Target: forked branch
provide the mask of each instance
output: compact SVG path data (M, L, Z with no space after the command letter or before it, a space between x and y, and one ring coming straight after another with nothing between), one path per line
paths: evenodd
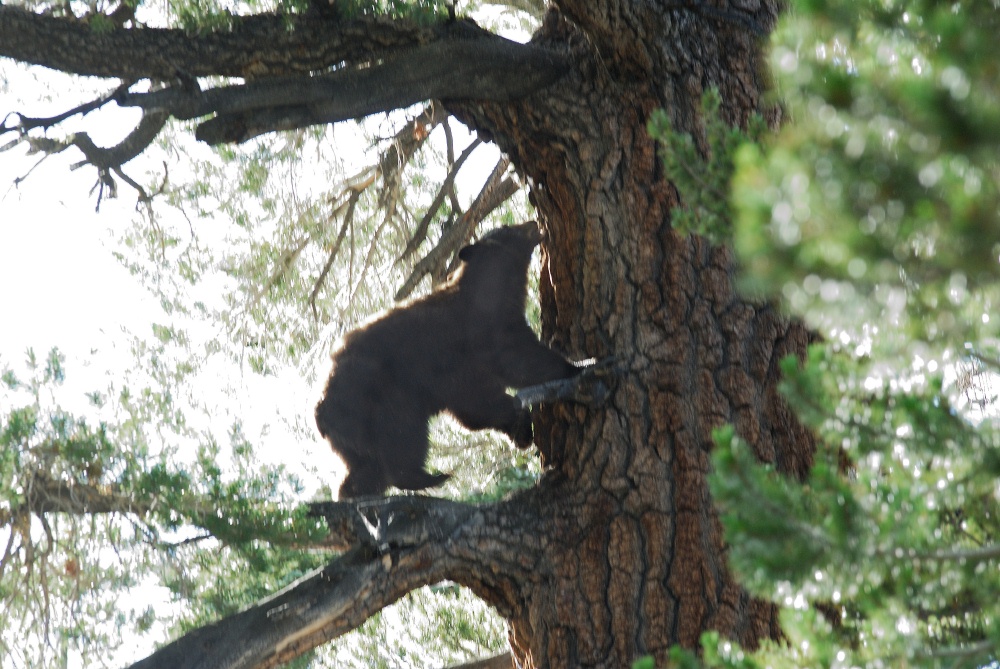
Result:
M58 116L46 119L36 119L21 117L20 123L9 127L4 124L0 129L0 133L13 130L18 130L21 136L1 147L0 151L8 150L22 142L28 143L29 153L40 153L46 156L61 152L73 146L84 154L84 159L72 165L72 170L89 165L97 169L98 177L94 188L99 190L97 205L98 209L106 188L110 197L115 197L117 190L116 175L137 190L140 195L140 201L147 201L150 197L141 186L124 172L123 165L141 154L154 140L167 122L169 115L162 111L146 112L133 131L118 144L110 147L98 147L87 133L80 132L63 139L27 135L29 130L40 127L47 128L79 113L84 114L107 103L106 97L78 107ZM26 178L15 179L15 184Z

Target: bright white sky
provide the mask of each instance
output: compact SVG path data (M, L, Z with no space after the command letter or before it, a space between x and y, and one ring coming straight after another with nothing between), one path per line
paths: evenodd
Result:
M58 394L59 405L72 413L94 416L86 393L121 387L136 370L131 347L134 338L151 339L151 323L172 324L154 296L147 292L113 255L118 235L132 225L136 212L137 193L120 181L118 199L102 199L100 213L95 213L96 195L91 193L97 174L91 166L72 171L69 167L83 157L73 149L47 159L15 188L14 179L25 176L39 160L19 147L0 156L0 371L7 365L23 377L26 349L31 346L41 360L53 346L66 354L66 382ZM224 445L226 431L235 419L243 420L245 434L258 448L258 457L267 464L289 466L306 484L306 499L324 482L336 483L339 463L316 433L312 442L302 436L316 430L293 431L287 420L302 426L309 421L319 392L291 369L278 377L262 378L217 355L202 371L191 392L209 408L188 417L195 426L200 419ZM87 98L86 94L74 99L28 107L10 91L35 89L37 81L0 60L0 116L14 109L36 116L54 114ZM112 145L135 126L134 113L112 109L102 118L89 117L83 121L98 145ZM169 594L148 579L132 591L139 608L152 600L169 607ZM121 647L117 661L124 665L151 653L152 636ZM213 336L203 324L179 323L196 338ZM127 166L127 171L142 182L141 157ZM70 666L79 666L78 658L71 655ZM10 135L0 138L0 144L11 140Z
M21 374L28 346L42 359L53 346L66 354L66 382L58 398L64 409L85 415L89 407L85 393L105 390L111 381L121 388L123 377L136 365L130 349L133 337L152 338L151 324L176 325L191 332L196 341L214 333L190 331L199 324L178 323L164 314L157 299L143 288L113 255L117 236L132 225L136 212L137 193L119 180L119 198L102 200L100 213L95 212L96 194L90 193L97 178L94 168L69 169L83 157L74 148L49 158L33 170L39 156L26 156L22 147L0 154L0 287L0 369L7 365ZM260 456L265 462L297 467L301 462L319 463L324 477L311 482L336 481L339 462L321 442L306 443L275 422L279 414L303 423L309 419L319 391L289 370L281 377L262 378L230 364L219 370L221 359L204 371L212 380L197 384L196 393L209 405L217 434L237 418L243 420L246 436L261 447ZM57 113L87 97L30 107L9 92L19 85L36 86L38 82L0 61L0 76L9 86L0 92L0 113L16 110L39 116ZM108 112L90 115L82 123L98 145L113 145L135 126L134 112L118 110L112 105ZM126 171L142 182L142 156L126 166ZM30 175L15 188L13 182L31 171Z
M74 357L106 343L104 328L123 326L133 329L150 321L159 308L155 301L139 288L102 242L128 225L137 199L128 186L121 187L119 200L103 199L101 214L95 214L96 197L89 194L97 178L94 168L71 170L69 166L83 157L76 149L48 158L32 172L40 156L26 156L22 145L0 155L0 285L5 286L0 293L0 358L8 364L22 362L24 348L30 344L42 355L54 344ZM61 112L88 99L86 91L70 96L43 96L70 79L39 67L28 70L6 60L0 60L0 115L16 111L35 116L47 116ZM132 110L116 110L111 114L99 112L83 120L98 145L111 144L125 136L138 117ZM69 129L59 128L58 135L83 127L77 119ZM0 137L4 144L14 139L12 132ZM15 187L14 180L29 173L26 179ZM107 83L94 90L109 88Z
M157 302L141 288L101 242L113 233L109 226L129 221L128 202L136 200L129 192L121 200L103 202L101 214L95 214L93 201L86 198L94 179L93 169L70 172L65 160L50 159L14 190L10 185L31 163L26 160L6 159L0 162L0 183L4 186L0 201L0 285L5 286L0 297L5 324L0 329L0 353L8 363L15 361L29 344L41 353L56 344L68 354L83 355L106 342L108 327L143 328L160 312Z

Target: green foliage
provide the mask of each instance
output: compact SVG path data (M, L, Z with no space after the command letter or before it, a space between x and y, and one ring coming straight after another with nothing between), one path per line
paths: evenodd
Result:
M748 141L754 141L763 133L765 126L761 117L754 117L745 132L731 126L723 120L719 111L721 100L717 89L709 89L703 96L701 117L703 126L697 141L690 134L676 131L665 109L653 111L648 126L649 134L661 144L660 153L667 176L678 190L682 205L672 212L672 226L681 233L702 235L717 244L729 243L732 237L732 213L729 200L730 183L734 170L734 156L739 146Z
M177 25L192 34L204 35L212 32L229 30L232 26L233 15L223 3L216 0L168 0L168 6L171 12L176 17Z
M54 653L78 657L87 665L116 664L113 651L126 637L125 648L133 649L136 637L166 625L204 623L243 607L316 567L325 558L291 548L311 543L326 532L297 502L302 488L284 469L260 465L238 423L230 429L228 449L220 447L209 433L193 430L170 389L130 391L124 387L117 399L89 392L90 401L77 415L64 409L67 379L63 356L55 349L42 361L29 349L23 376L4 369L4 386L0 393L0 524L7 548L0 560L0 596L5 614L0 629L0 655L28 664L48 664ZM182 616L172 607L158 614L143 603L151 596L140 597L134 604L121 604L122 594L155 585L170 589L185 608ZM201 442L193 462L178 457L183 449L166 446L154 434L158 425L171 440Z
M792 121L765 149L747 146L736 156L740 168L733 186L740 210L737 246L750 287L782 293L792 307L817 322L853 318L860 307L869 319L887 316L912 338L927 341L983 341L995 327L982 328L982 314L995 313L1000 205L996 160L1000 147L1000 77L992 51L1000 20L992 3L874 2L854 3L810 2L792 12L777 33L773 62Z
M337 4L338 12L346 18L367 15L386 15L409 18L421 21L427 21L445 16L447 3L442 0L340 0Z
M1000 367L997 301L1000 297L1000 79L992 47L1000 28L996 3L799 1L776 32L772 57L781 95L792 121L762 145L743 145L736 153L734 237L747 289L781 297L788 308L820 330L828 343L811 348L806 360L783 360L783 397L819 442L815 462L805 482L791 481L763 465L731 428L717 432L711 488L722 514L733 567L755 593L781 603L788 645L757 655L770 666L981 666L996 660L1000 646L1000 496L1000 440L996 396Z
M816 345L801 368L793 358L784 366L784 394L799 417L820 437L817 460L805 485L775 474L770 467L758 465L749 448L728 429L718 432L712 488L732 550L732 564L756 593L777 598L793 610L787 615L802 637L826 652L844 653L864 667L885 658L904 658L929 664L952 658L957 649L967 649L970 657L988 657L998 638L991 629L1000 611L1000 581L994 568L1000 553L1000 507L995 486L1000 474L1000 433L993 424L974 425L956 413L934 377L907 390L874 383L870 366ZM807 603L832 603L844 616L840 626L813 627Z
M754 657L745 653L738 644L721 638L718 632L710 630L703 633L700 638L700 654L676 645L670 649L668 667L675 669L757 669L762 666ZM632 662L632 669L656 669L655 659L648 656Z

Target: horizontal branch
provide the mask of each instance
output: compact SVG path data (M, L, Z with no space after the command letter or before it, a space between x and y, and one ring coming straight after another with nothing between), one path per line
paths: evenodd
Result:
M428 497L409 496L312 505L313 514L325 516L333 531L357 545L333 562L293 583L275 595L217 623L196 629L133 665L133 669L175 668L180 669L259 669L285 663L330 640L355 629L369 617L416 588L448 579L467 585L496 605L498 597L489 595L499 587L511 588L511 583L530 580L530 570L521 566L527 553L518 543L520 531L498 538L498 524L490 512L496 507L483 507ZM498 550L511 553L509 561L496 554Z
M28 476L23 492L24 502L13 507L11 511L0 510L0 527L8 525L15 514L26 512L40 516L57 513L74 515L105 514L116 513L142 515L150 512L148 503L136 501L133 496L120 492L114 485L94 485L87 483L56 480L40 475Z
M211 144L244 141L265 132L294 129L317 124L337 122L406 107L431 99L466 99L506 101L523 97L552 83L565 73L569 63L564 56L539 47L524 45L484 33L481 37L441 40L412 49L372 66L346 68L330 74L308 77L279 77L202 91L186 86L176 86L154 92L124 94L119 97L120 105L165 110L179 119L189 119L216 113L217 117L202 124L197 131L198 138Z
M227 28L200 35L184 29L136 28L97 29L81 20L41 15L10 4L0 6L0 56L73 74L134 80L149 78L168 80L177 76L200 77L209 76L256 77L317 71L346 62L357 62L370 59L376 54L413 46L433 40L442 30L441 26L420 26L410 20L381 17L363 17L347 20L308 15L281 15L229 16Z

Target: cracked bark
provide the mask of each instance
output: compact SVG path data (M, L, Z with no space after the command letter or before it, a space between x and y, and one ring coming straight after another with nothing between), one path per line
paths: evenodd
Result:
M769 306L746 301L734 292L734 258L729 250L674 234L669 213L678 195L665 179L644 125L652 108L666 107L677 127L698 133L698 102L707 86L719 87L727 121L743 124L755 110L776 121L777 111L763 107L757 38L739 21L708 17L679 5L662 8L640 3L559 3L576 25L551 12L537 43L567 50L576 70L530 101L510 105L454 104L449 108L473 127L485 128L529 180L533 200L546 231L542 284L543 338L572 357L611 357L626 361L626 370L603 410L557 405L538 412L536 440L551 471L538 490L553 509L542 535L549 538L531 596L510 623L512 650L521 666L627 666L638 654L651 653L662 663L672 642L696 648L700 632L712 628L752 649L762 640L780 638L776 606L750 597L728 572L721 529L706 483L713 428L731 421L760 458L792 476L802 476L811 464L814 440L796 421L776 391L779 358L790 353L802 355L811 336L801 324L789 322ZM755 25L773 26L777 3L762 2L751 17ZM612 19L623 6L633 14L620 26ZM582 35L577 25L604 27Z
M119 104L150 109L165 109L178 119L190 119L215 113L216 117L199 125L195 137L210 144L241 142L266 132L295 129L323 123L332 123L408 106L433 98L450 99L472 98L505 101L522 97L556 80L566 70L567 64L545 50L522 45L490 35L481 35L476 38L450 39L419 46L367 67L347 68L306 79L299 77L272 77L241 85L217 87L206 91L192 90L182 85L148 93L126 93L119 97Z

